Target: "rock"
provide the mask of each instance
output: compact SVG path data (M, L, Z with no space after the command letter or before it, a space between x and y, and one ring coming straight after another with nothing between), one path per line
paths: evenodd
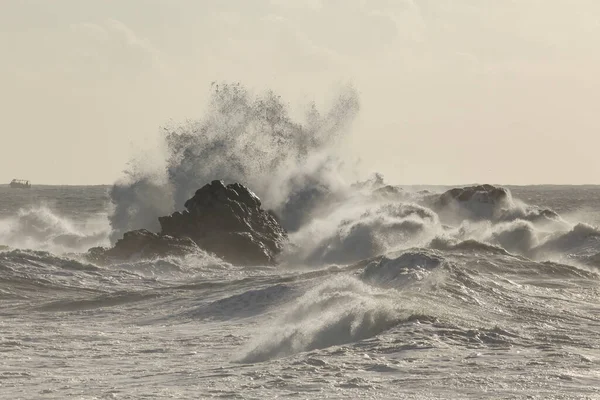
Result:
M194 196L185 203L186 211L176 212L169 216L159 217L161 232L155 233L142 229L128 232L111 248L96 247L89 250L86 256L91 261L103 262L136 258L151 258L169 256L182 256L201 249L214 254L228 262L240 265L263 265L274 264L287 239L287 233L281 226L274 214L262 209L260 199L251 191L243 185L235 183L226 186L223 182L217 180L197 190Z
M257 265L274 264L287 239L287 234L272 213L262 209L260 199L249 189L238 183L226 185L221 181L216 180L196 191L195 195L185 203L185 211L159 218L161 234L181 238L190 238L201 248L216 255L230 263L244 265Z
M105 262L116 260L122 261L134 258L145 259L150 259L158 257L175 256L181 256L198 251L199 249L195 242L188 238L182 237L176 237L154 233L144 229L130 231L125 233L122 239L118 240L113 248L96 247L89 250L86 257L92 261Z
M439 201L440 205L444 206L449 204L454 201L463 202L476 201L480 203L500 204L506 201L510 200L510 193L507 189L486 184L485 185L481 185L459 188L455 188L445 192L440 196Z
M432 207L438 212L443 220L459 223L464 219L475 220L489 220L497 222L506 222L518 220L528 221L540 226L550 226L556 229L565 229L571 226L552 210L541 208L513 201L511 193L508 189L487 184L460 188L455 188L445 192L431 203Z
M452 224L457 224L466 219L471 220L488 220L515 219L510 214L514 208L512 198L510 193L507 189L486 184L453 189L449 190L438 196L429 197L428 201L432 201L431 206L439 214L442 221Z

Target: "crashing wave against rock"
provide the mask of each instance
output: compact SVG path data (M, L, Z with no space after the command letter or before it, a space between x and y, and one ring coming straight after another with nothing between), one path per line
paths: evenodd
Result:
M112 249L96 248L89 250L88 255L95 260L108 259L127 259L132 257L149 258L174 255L179 256L201 249L214 254L231 264L250 265L265 265L274 264L287 239L287 234L273 214L262 209L260 199L249 189L238 183L226 185L221 181L216 180L196 191L195 195L185 203L186 210L158 218L162 229L159 235L143 229L125 233L123 239L119 240Z
M447 219L456 219L460 220L465 219L473 220L492 219L497 219L502 210L512 208L512 199L510 193L507 189L486 184L452 189L447 191L440 195L433 206L442 217L447 217Z
M466 219L474 221L489 220L495 222L505 222L519 220L529 221L535 224L541 224L548 223L557 225L562 228L569 227L557 213L552 210L528 205L513 200L510 190L487 184L452 189L443 193L433 202L432 206L444 220L448 220L452 222L459 222Z
M453 200L461 202L474 201L482 203L487 203L497 205L510 200L510 194L507 189L493 186L488 184L481 185L459 188L454 188L442 194L439 200L441 205L446 205Z
M117 241L114 247L108 249L101 247L95 247L90 249L87 254L88 259L93 261L125 260L134 257L145 259L170 256L181 256L198 251L199 249L195 242L188 238L157 234L144 229L126 232L123 237Z
M110 249L96 248L87 253L93 261L179 256L203 250L235 265L274 265L288 240L288 233L282 226L291 226L292 243L282 260L309 264L330 263L348 264L396 250L429 244L429 248L448 249L486 246L530 257L538 257L556 244L559 234L552 235L548 232L564 232L572 227L553 211L528 205L513 198L508 189L490 185L479 185L452 189L438 195L427 193L412 194L399 187L387 185L377 175L375 179L356 184L337 192L314 184L313 191L300 192L289 198L286 207L291 208L284 213L289 218L295 210L299 215L281 221L271 212L264 210L260 199L246 187L237 183L226 185L221 181L214 181L197 190L194 196L185 202L185 210L158 218L160 234L143 229L128 232ZM440 234L453 242L444 244L432 240Z

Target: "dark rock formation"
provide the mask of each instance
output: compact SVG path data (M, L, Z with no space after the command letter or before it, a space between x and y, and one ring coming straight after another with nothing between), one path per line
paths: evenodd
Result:
M498 222L506 222L518 220L528 221L539 225L550 224L555 227L563 229L569 226L557 213L549 209L544 209L518 202L514 202L508 189L487 184L460 188L455 188L445 192L432 203L432 207L439 213L442 219L458 222L463 219L478 220L486 219Z
M508 190L501 187L497 187L487 184L481 185L459 188L455 188L445 192L440 196L439 201L440 205L443 206L447 205L454 201L462 202L475 201L482 203L496 204L500 204L510 199L510 194Z
M287 239L287 234L273 214L262 209L260 200L254 193L244 186L236 183L225 186L222 181L216 180L196 191L195 195L185 203L186 210L159 219L163 235L190 238L201 248L218 256L231 263L245 265L255 265L274 264Z
M273 214L262 209L260 199L249 189L237 183L225 186L222 181L214 181L196 191L195 195L185 203L186 210L158 218L162 229L160 233L154 233L144 229L127 232L111 249L97 247L89 250L86 256L92 261L105 262L135 258L151 258L169 256L181 256L201 249L214 254L228 262L241 265L259 265L274 264L287 239L287 234Z
M426 196L426 202L439 214L441 221L452 224L457 224L464 220L499 220L508 218L510 220L515 219L515 216L510 215L514 208L511 195L509 190L504 188L485 184L451 189L438 196Z
M87 255L92 261L107 262L114 260L127 260L133 258L151 259L152 258L170 256L180 256L200 250L195 242L188 238L157 234L144 229L139 230L131 231L124 234L123 238L117 241L114 247L110 248L96 247L89 250Z

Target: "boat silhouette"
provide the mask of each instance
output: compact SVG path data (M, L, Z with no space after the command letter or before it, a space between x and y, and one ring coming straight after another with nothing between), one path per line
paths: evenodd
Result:
M13 179L10 183L10 187L13 188L23 188L27 189L31 188L31 185L29 181L27 180L17 179Z

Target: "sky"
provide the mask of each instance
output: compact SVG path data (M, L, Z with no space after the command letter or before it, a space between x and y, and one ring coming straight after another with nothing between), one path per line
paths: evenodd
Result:
M600 72L600 2L594 0L119 0L8 0L0 2L0 149L0 183L19 177L41 184L110 184L119 178L132 154L153 153L159 141L161 125L202 117L213 81L239 82L257 92L272 88L292 105L312 101L325 105L339 85L351 83L360 94L361 111L346 145L349 157L361 159L361 169L381 172L390 182L409 184L495 183L507 184L565 184L600 183Z

